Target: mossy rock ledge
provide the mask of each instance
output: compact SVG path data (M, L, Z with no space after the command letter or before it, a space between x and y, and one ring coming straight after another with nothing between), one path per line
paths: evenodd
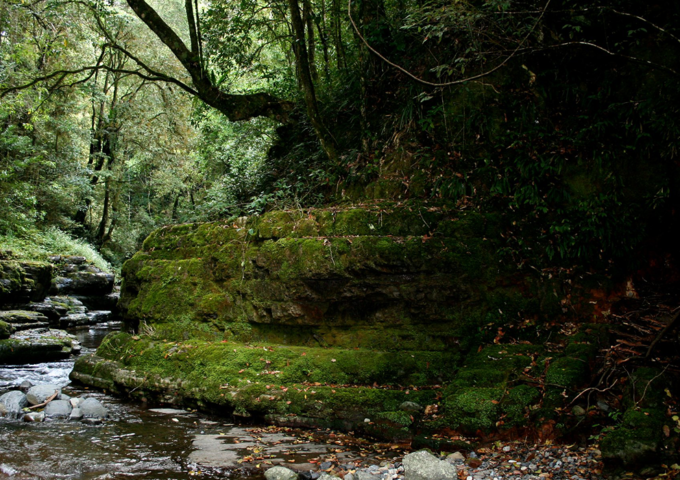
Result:
M497 417L504 416L507 428L538 422L538 390L523 384L522 376L535 367L537 376L545 369L542 348L531 345L479 347L492 342L500 326L519 318L541 319L553 314L558 305L551 287L504 267L498 256L501 239L498 217L429 207L376 207L273 212L236 221L170 226L157 230L146 239L142 250L124 264L120 304L127 324L135 333L110 334L95 355L78 358L71 379L101 388L154 402L194 406L227 414L263 417L278 423L356 428L372 434L397 438L425 429L452 428L471 433L498 429ZM424 414L412 405L431 406ZM580 381L569 377L570 386Z

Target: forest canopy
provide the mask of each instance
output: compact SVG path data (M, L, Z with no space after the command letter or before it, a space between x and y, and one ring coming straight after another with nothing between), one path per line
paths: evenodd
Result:
M377 200L434 202L453 208L492 209L507 217L507 257L514 262L605 262L626 256L650 238L669 239L675 234L678 189L680 7L674 2L551 0L428 1L418 0L256 0L226 1L6 0L0 3L0 236L16 238L56 229L91 243L109 260L118 266L154 228L167 223L212 220L282 208Z

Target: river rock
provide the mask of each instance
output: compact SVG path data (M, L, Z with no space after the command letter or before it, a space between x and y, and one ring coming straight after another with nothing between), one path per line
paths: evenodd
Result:
M8 412L4 415L9 418L20 418L23 414L23 408L27 407L28 402L24 393L20 391L11 391L0 396L0 403L4 404L7 411Z
M44 403L47 399L56 393L58 396L61 392L61 388L56 385L50 384L44 384L31 387L28 391L26 395L27 401L32 405L36 405Z
M82 409L75 407L77 408L73 408L70 414L69 419L71 421L78 421L83 419L83 414Z
M54 400L46 406L44 411L46 418L68 418L72 412L72 408L70 402L63 400Z
M466 460L463 454L459 452L455 452L447 456L446 461L450 463L457 464L462 463Z
M24 415L23 420L24 422L35 423L39 423L45 420L45 416L44 412L31 412Z
M79 407L80 403L85 399L79 398L81 397L77 397L75 398L71 398L70 401L71 404L74 409Z
M2 403L0 403L0 417L3 417L7 415L8 411L7 407Z
M288 468L282 467L277 466L270 469L265 472L265 476L266 480L298 480L298 474Z
M340 477L335 476L327 473L323 473L319 476L318 480L339 480Z
M94 398L88 398L80 403L79 408L81 409L84 418L97 419L105 419L108 415L108 411L99 401Z
M423 450L406 455L403 460L405 476L405 480L457 480L457 469L447 462L439 459L425 450Z
M24 380L20 385L19 387L22 392L27 393L30 388L34 386L33 385L30 381L26 380Z

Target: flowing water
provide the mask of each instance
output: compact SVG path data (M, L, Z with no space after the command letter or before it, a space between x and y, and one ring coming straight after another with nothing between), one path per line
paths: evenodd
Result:
M17 388L25 379L34 384L53 383L64 387L63 392L75 397L85 394L98 398L109 410L110 418L100 425L88 425L77 422L56 421L40 423L0 420L0 478L35 479L160 479L211 478L252 479L263 478L260 474L218 469L206 471L191 463L189 457L197 437L224 435L231 427L226 420L188 412L158 413L104 394L69 385L68 376L73 366L72 360L33 365L0 366L0 393ZM107 330L100 328L90 328L74 332L83 345L83 354L97 347Z

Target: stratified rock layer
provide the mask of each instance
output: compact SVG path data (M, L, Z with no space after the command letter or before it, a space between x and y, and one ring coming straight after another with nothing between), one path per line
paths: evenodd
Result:
M225 332L233 339L298 345L355 347L388 350L446 350L468 341L480 325L504 316L500 311L516 309L516 302L526 303L517 290L498 285L498 260L494 240L497 221L478 214L447 213L439 209L403 208L393 211L354 209L342 211L318 210L305 214L298 212L278 212L241 220L235 224L223 223L181 225L157 230L145 241L143 249L125 264L120 306L131 323L143 321L158 328L196 330L200 324Z

